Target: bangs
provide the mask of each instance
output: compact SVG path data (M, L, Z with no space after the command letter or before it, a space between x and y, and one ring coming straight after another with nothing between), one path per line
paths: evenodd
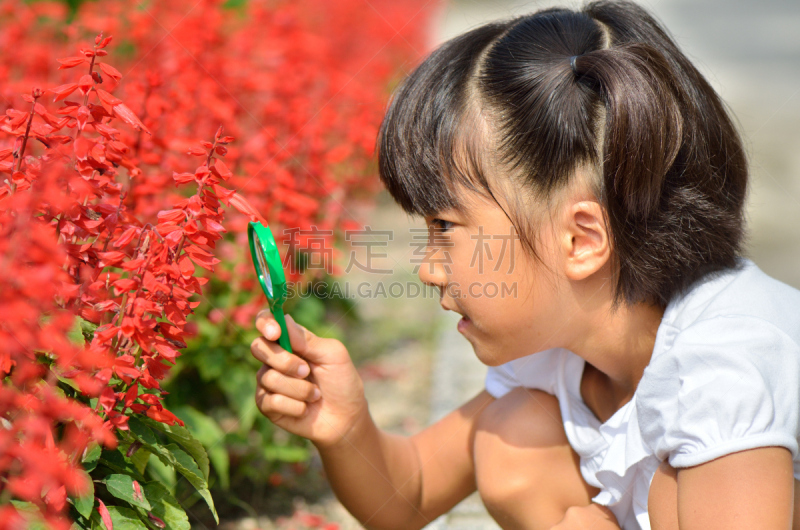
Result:
M447 209L465 210L458 193L461 188L491 195L480 155L486 140L480 133L483 129L480 117L475 108L477 102L470 88L475 71L486 48L509 28L510 21L482 26L447 42L435 51L405 79L395 92L380 128L377 140L378 161L380 178L396 202L410 215L428 216Z

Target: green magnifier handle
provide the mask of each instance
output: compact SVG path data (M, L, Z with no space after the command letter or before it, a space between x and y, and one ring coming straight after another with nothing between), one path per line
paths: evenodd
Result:
M288 331L282 306L286 299L287 287L281 257L274 238L269 228L258 222L250 222L248 226L248 236L252 259L260 285L268 300L271 313L281 328L281 334L278 341L279 345L288 352L292 352Z

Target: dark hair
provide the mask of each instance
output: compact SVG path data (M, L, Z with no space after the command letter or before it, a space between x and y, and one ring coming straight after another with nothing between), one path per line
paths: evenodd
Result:
M743 206L747 187L747 164L740 138L719 97L663 29L644 9L628 1L597 1L577 11L556 8L484 25L448 41L432 53L396 90L379 131L377 146L380 177L393 197L407 213L426 216L450 208L464 211L457 190L462 187L495 197L486 176L490 159L516 184L512 216L521 240L534 255L530 211L520 211L520 196L549 201L570 184L579 167L590 167L597 176L591 188L603 206L610 232L615 278L615 302L666 304L704 274L736 266L744 234Z

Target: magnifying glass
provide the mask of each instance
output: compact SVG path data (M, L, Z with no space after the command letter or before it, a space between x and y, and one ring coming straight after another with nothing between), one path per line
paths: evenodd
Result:
M281 347L288 352L292 352L286 323L282 306L286 298L286 281L279 251L270 229L259 222L250 222L248 226L248 236L252 258L257 275L263 291L267 298L272 315L280 326L281 332L278 342Z

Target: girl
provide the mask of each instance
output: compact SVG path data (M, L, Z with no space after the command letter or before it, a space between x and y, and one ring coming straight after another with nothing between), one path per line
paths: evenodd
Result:
M553 9L479 27L442 45L408 77L393 97L378 137L380 176L404 210L424 217L429 226L429 252L444 251L450 258L419 267L421 281L440 288L442 307L464 316L457 326L489 369L485 390L437 423L408 439L379 431L371 419L357 372L341 342L317 337L289 320L292 355L277 346L279 328L266 311L255 322L263 336L252 343L253 354L266 365L258 374L257 405L275 424L311 440L318 448L332 486L343 504L368 528L405 529L421 528L477 488L489 511L503 528L743 528L800 528L800 454L800 292L765 275L741 254L747 171L742 145L720 99L660 26L641 8L629 2L599 1L577 11ZM504 296L478 297L475 285L514 285ZM483 268L474 265L475 241L480 239Z

